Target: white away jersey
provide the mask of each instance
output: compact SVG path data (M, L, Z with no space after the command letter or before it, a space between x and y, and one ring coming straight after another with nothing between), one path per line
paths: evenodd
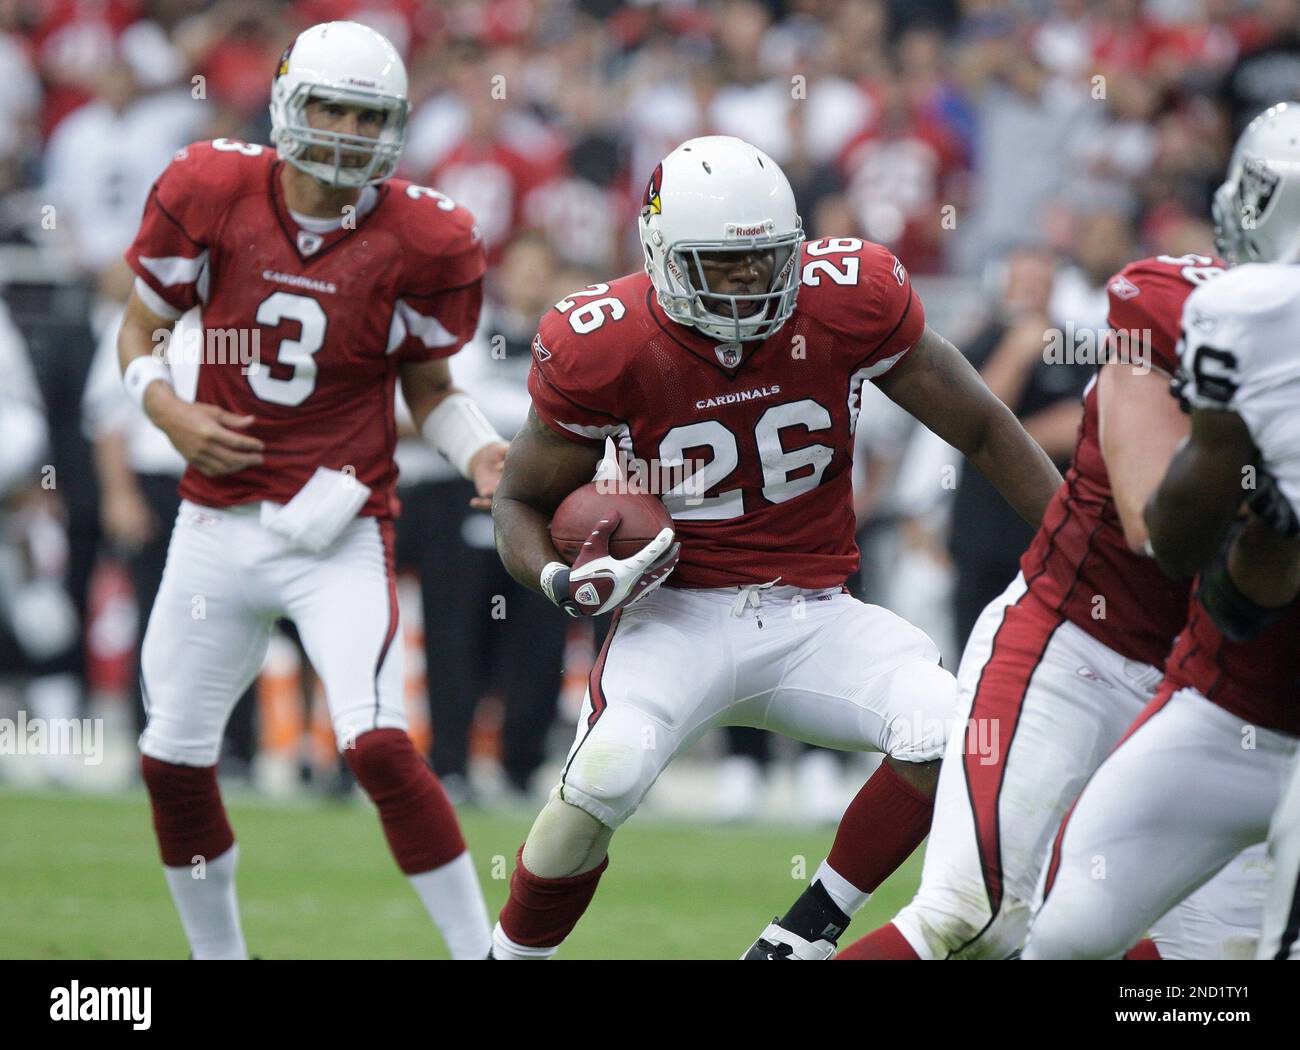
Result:
M1193 407L1231 410L1243 419L1262 458L1262 466L1273 476L1296 515L1300 517L1300 274L1300 265L1274 264L1244 264L1197 288L1187 299L1183 308L1181 362L1189 380L1184 391Z

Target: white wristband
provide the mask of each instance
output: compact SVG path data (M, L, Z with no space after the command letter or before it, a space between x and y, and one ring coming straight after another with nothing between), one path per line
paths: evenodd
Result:
M166 362L151 354L137 357L129 363L123 375L123 384L132 401L143 411L143 399L146 390L155 380L159 380L174 388L169 367Z
M472 398L460 391L445 397L426 418L421 428L422 436L429 445L446 457L462 476L468 478L470 462L476 453L486 445L503 440Z

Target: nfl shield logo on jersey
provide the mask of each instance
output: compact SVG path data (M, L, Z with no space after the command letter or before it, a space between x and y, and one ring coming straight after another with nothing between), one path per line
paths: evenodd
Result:
M741 359L742 349L739 343L732 342L719 345L715 350L716 357L724 367L733 368L738 365Z
M303 230L299 230L297 236L297 243L300 253L304 255L310 255L315 253L321 246L323 239L320 235Z

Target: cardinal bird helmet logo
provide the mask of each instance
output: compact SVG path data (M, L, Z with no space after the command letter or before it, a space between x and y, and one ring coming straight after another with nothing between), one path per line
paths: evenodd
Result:
M662 214L660 194L662 175L662 164L658 164L654 170L647 184L643 201L642 213L643 217L653 214Z

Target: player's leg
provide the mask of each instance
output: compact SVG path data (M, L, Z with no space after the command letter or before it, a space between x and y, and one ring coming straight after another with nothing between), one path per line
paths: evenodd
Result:
M1034 918L1023 958L1116 958L1137 941L1156 919L1201 886L1243 849L1265 839L1269 819L1283 790L1284 767L1295 750L1294 742L1280 734L1258 728L1254 749L1242 748L1242 720L1187 689L1174 692L1166 685L1088 782L1058 833L1050 862L1045 901Z
M1300 755L1293 762L1293 771L1285 794L1273 818L1270 830L1269 849L1274 865L1273 878L1265 906L1263 931L1257 951L1257 959L1300 961Z
M1148 934L1160 959L1169 960L1253 959L1259 942L1263 907L1273 869L1263 843L1248 848L1228 862L1216 875L1152 924Z
M225 723L234 704L259 671L270 635L271 619L250 600L240 564L259 542L255 520L233 512L211 511L186 503L178 514L162 579L150 616L141 653L141 690L148 720L140 739L143 778L150 797L154 824L167 882L195 959L247 958L238 912L235 885L238 848L219 793L216 767Z
M561 779L521 847L508 898L492 936L495 959L540 959L552 956L586 911L608 862L607 849L615 830L632 814L677 751L699 737L724 707L731 681L716 602L662 587L616 615L590 674L588 692Z
M402 648L399 631L391 523L364 517L351 523L333 547L318 556L285 550L274 567L284 612L296 625L307 655L323 682L338 745L354 776L376 806L392 854L441 933L453 958L485 958L489 947L488 915L478 879L453 809L439 781L406 732Z
M762 613L766 631L799 634L783 659L779 682L770 699L743 704L735 716L804 741L845 750L882 750L887 758L854 798L841 819L831 851L818 868L808 888L783 917L770 924L744 957L748 959L828 958L852 915L915 849L929 830L941 755L948 730L956 715L957 689L953 676L941 667L937 647L922 631L886 610L864 604L844 594L809 600Z
M968 643L958 677L961 720L949 736L920 887L914 898L892 921L846 949L842 958L1005 958L1022 944L1052 836L1066 809L1093 770L1141 708L1146 691L1159 676L1153 669L1131 667L1073 625L1065 624L1026 595L1018 580L981 617Z

